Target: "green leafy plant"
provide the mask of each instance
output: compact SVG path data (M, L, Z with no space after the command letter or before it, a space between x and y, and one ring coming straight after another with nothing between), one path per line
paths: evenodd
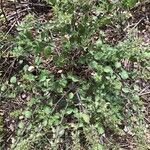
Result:
M121 137L126 134L124 130L121 126L128 125L133 132L135 129L132 120L133 115L139 123L142 120L141 126L145 123L138 115L143 113L140 110L141 104L141 100L138 95L137 88L132 88L135 83L130 81L135 81L140 78L144 71L143 64L147 62L147 58L148 49L141 50L138 39L128 36L128 38L120 42L116 45L107 44L103 38L100 28L112 23L114 15L111 12L115 11L117 6L123 7L119 2L111 3L107 1L99 2L89 0L87 1L70 0L56 1L46 1L51 4L53 8L53 19L45 23L37 22L33 15L28 15L18 27L19 35L15 38L13 47L11 54L18 59L23 57L27 59L32 58L30 62L24 66L17 76L12 76L7 86L8 88L3 90L4 94L14 99L18 99L18 95L24 100L26 104L18 114L15 110L12 114L18 121L18 127L16 131L16 135L10 148L17 150L22 149L29 149L33 148L38 149L87 149L98 150L111 148L108 143L114 142L108 139L114 134ZM136 63L141 66L141 70L133 68L127 69L123 62L125 59L132 63ZM123 4L128 7L135 5L135 1L122 1ZM104 143L100 140L103 136L109 141ZM22 98L22 93L25 93L25 98ZM138 142L139 135L135 133ZM137 114L132 113L136 110ZM129 104L130 108L126 108ZM94 41L91 39L94 37Z

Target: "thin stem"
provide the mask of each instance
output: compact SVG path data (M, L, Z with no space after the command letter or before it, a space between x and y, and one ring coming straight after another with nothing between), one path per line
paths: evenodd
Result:
M4 10L3 4L3 0L0 1L0 2L2 14L3 14L6 22L8 25L8 21Z

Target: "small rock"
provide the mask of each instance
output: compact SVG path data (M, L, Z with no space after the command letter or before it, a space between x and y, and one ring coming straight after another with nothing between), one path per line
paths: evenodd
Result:
M21 95L21 99L23 99L23 100L27 98L28 97L27 93L22 93Z
M21 121L24 117L25 116L19 116L19 118Z
M28 70L29 72L33 72L35 69L35 67L33 66L29 66Z
M62 73L64 71L60 70L56 73Z

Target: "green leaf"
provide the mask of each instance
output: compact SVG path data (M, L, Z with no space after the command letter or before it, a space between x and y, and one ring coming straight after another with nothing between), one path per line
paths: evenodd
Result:
M71 91L71 93L69 93L69 99L71 99L75 96L74 95Z
M70 79L74 82L78 82L79 81L77 77L70 74L69 76L68 74L68 79Z
M35 59L35 63L36 65L40 65L41 61L42 62L40 57L37 56Z
M40 82L42 82L46 80L47 76L45 75L41 75L40 78Z
M24 74L23 77L23 79L30 81L34 81L35 80L35 76L31 74Z
M46 114L50 114L50 112L51 112L49 107L45 107L44 110L44 111Z
M70 108L68 108L66 112L68 114L74 113L73 112L74 110Z
M25 111L24 114L26 118L31 118L32 115L31 111Z
M104 72L108 73L112 73L113 71L111 67L110 66L106 66L104 69Z
M90 64L91 67L95 69L97 69L98 65L99 64L95 61L92 61Z
M27 128L27 130L31 130L32 126L33 126L32 123L30 123Z
M90 116L86 114L81 114L81 116L86 123L89 123L90 121Z
M143 54L144 58L150 59L150 52L144 52Z
M138 85L134 85L134 90L138 92L140 89L140 88Z
M19 121L18 127L21 129L25 128L24 127L24 123L21 121L20 123Z
M116 62L115 65L116 68L120 68L121 67L121 63L120 62Z
M62 78L63 79L59 80L59 84L63 87L65 87L67 84L67 80Z
M102 56L101 52L98 52L95 54L94 55L95 60L101 60L101 54Z
M6 85L3 84L1 88L2 93L3 92L7 89Z
M128 8L130 8L134 6L137 2L139 0L123 0L123 5Z
M49 47L45 47L44 52L44 56L47 58L51 53L51 48Z
M129 78L128 73L127 71L123 70L120 74L122 79L128 79Z
M7 96L10 98L16 98L16 93L11 93Z
M10 83L15 84L17 82L17 78L14 76L10 78Z
M140 99L141 98L137 95L133 95L133 99L136 101L139 101Z
M99 144L97 144L99 145L95 147L95 150L104 150L104 149L103 145Z
M122 91L125 93L129 93L129 88L122 88Z
M94 78L96 82L100 82L102 80L102 76L97 74L96 72L94 75L93 73L93 78Z
M46 119L42 122L43 126L45 126L49 123L48 122Z
M122 86L122 83L119 81L115 82L114 83L114 88L118 90L120 90Z
M98 128L98 133L101 134L103 134L105 132L103 128L101 127Z
M103 44L101 39L100 39L96 41L96 47L98 47L98 48L102 46L102 44Z

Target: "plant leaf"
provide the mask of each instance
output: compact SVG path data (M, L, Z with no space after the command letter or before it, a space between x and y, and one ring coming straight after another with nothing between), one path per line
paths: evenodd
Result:
M86 123L89 123L90 121L90 116L86 114L81 114L81 116Z
M17 79L15 76L11 77L10 82L10 83L15 84L17 81Z
M128 73L127 71L123 70L120 74L123 80L124 79L128 79L129 78Z
M24 114L26 118L31 118L31 114L32 115L31 111L25 111Z
M20 123L19 121L18 127L21 129L25 128L24 127L24 123L21 121Z
M113 71L111 67L110 66L106 66L104 69L104 72L108 73L112 73Z

